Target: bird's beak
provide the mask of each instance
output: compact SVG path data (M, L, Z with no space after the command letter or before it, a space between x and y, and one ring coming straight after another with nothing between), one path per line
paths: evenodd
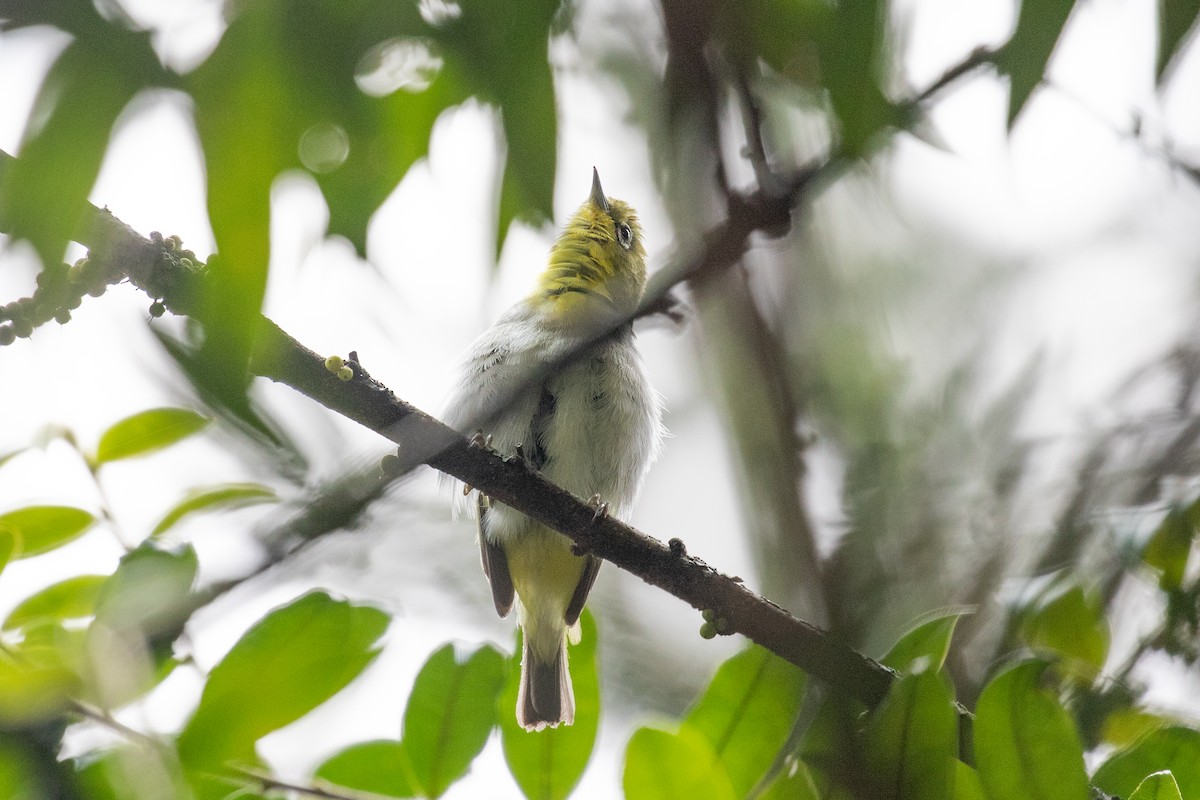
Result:
M603 191L597 169L593 167L593 179L590 200L605 212L609 212L610 209L608 201Z

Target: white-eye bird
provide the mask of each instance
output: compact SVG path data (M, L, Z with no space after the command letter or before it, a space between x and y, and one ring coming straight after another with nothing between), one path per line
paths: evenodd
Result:
M605 196L595 169L591 194L567 224L554 245L533 294L510 309L466 351L443 419L460 430L484 424L492 448L505 455L518 452L549 480L619 516L629 511L663 436L661 402L647 380L629 325L597 340L596 336L636 309L646 284L645 251L638 219L629 204ZM568 632L578 641L578 620L601 563L597 556L572 554L572 541L510 508L477 496L480 552L498 614L507 616L516 598L523 635L521 682L516 711L517 721L529 731L574 721L574 700L567 659ZM578 357L516 396L511 394L549 363L583 344L587 345Z

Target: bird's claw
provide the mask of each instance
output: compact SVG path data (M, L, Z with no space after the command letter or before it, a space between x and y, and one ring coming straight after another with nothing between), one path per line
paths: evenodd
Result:
M601 494L593 494L588 501L588 505L594 509L594 515L592 521L594 523L603 519L607 518L609 509L609 504L601 499Z
M492 440L492 435L484 433L482 429L476 429L471 435L469 439L469 445L473 447L485 449L490 448Z

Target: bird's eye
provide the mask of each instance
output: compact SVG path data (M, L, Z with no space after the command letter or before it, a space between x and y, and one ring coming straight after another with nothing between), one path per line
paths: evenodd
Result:
M632 232L629 225L622 223L617 226L617 236L619 244L625 249L629 249L632 244Z

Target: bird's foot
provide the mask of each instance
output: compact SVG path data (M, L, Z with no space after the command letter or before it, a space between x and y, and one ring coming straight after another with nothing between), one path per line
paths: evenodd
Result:
M592 520L593 524L603 519L607 518L609 509L609 504L601 499L601 495L597 493L592 495L587 504L594 510L594 515Z

